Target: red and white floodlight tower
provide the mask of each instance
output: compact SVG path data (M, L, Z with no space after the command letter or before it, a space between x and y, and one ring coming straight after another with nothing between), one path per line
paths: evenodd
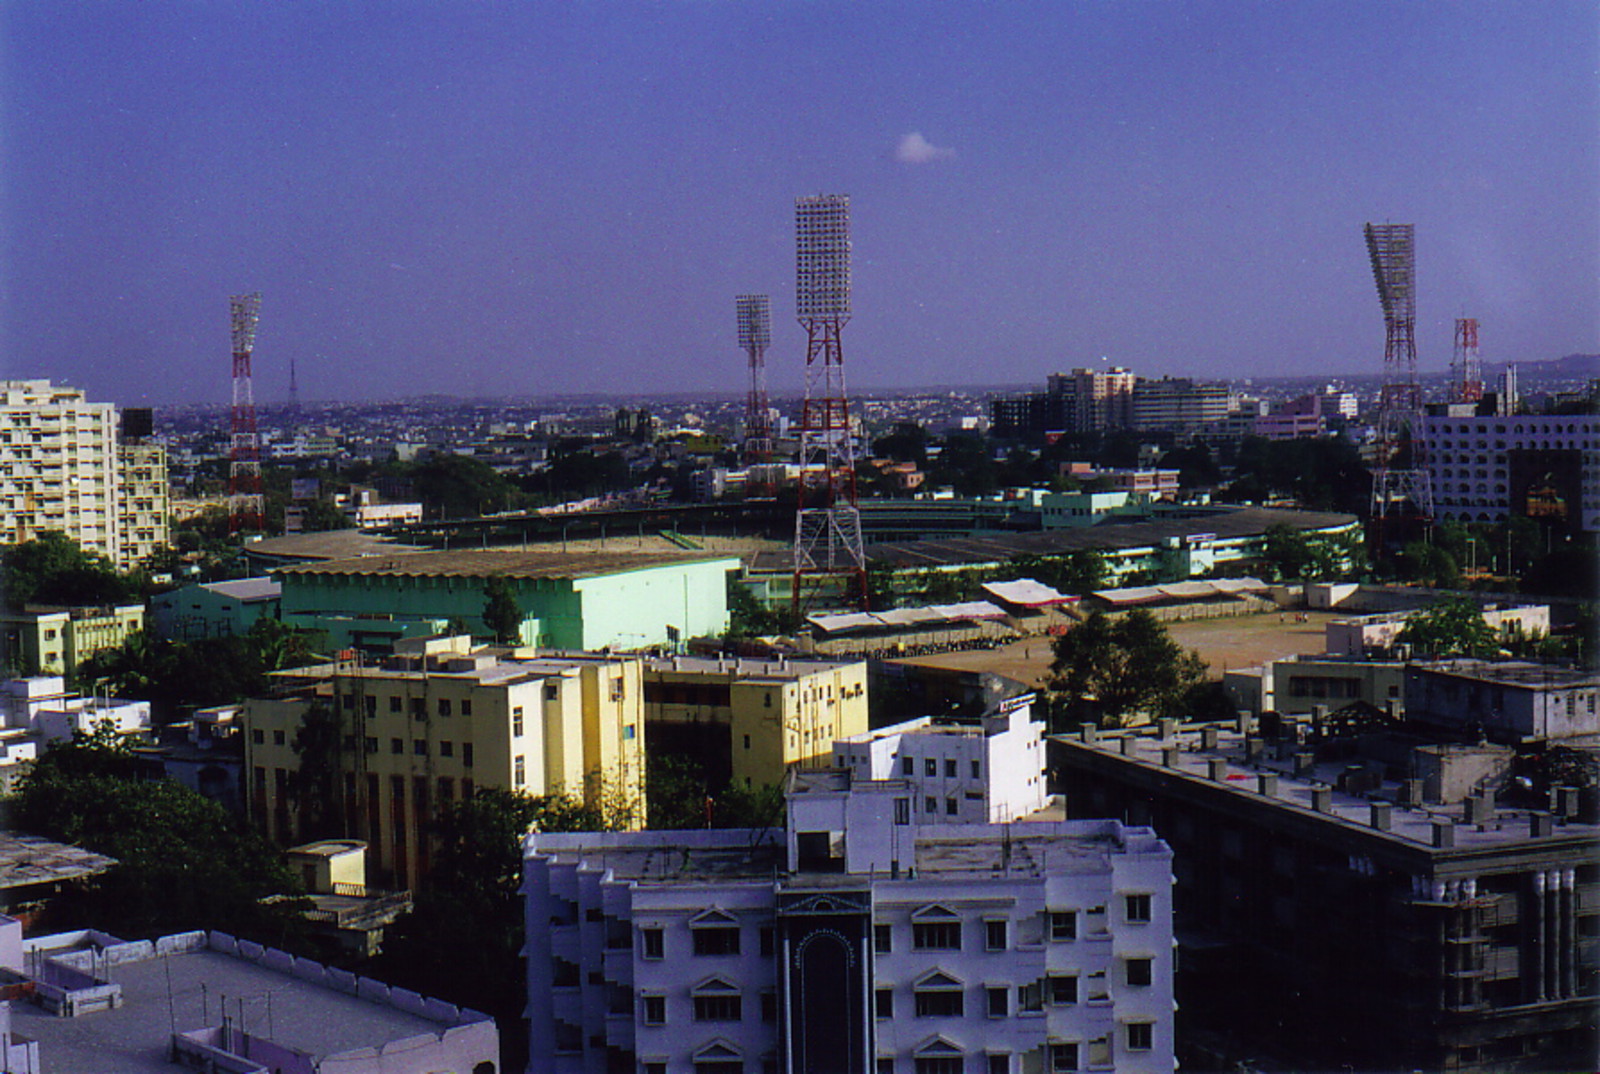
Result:
M1451 402L1476 404L1483 398L1484 388L1478 337L1479 324L1476 318L1457 318L1455 322L1454 343L1451 371L1452 375Z
M1423 463L1421 391L1416 376L1414 226L1409 224L1367 224L1363 230L1386 326L1383 384L1380 393L1377 452L1374 464L1372 514L1381 543L1385 522L1404 518L1426 520L1434 515L1429 477ZM1402 452L1409 443L1409 460Z
M799 482L794 553L793 604L798 613L818 594L818 582L829 576L843 581L843 601L866 608L866 566L857 498L854 457L844 377L841 332L851 313L849 203L848 195L816 195L796 199L797 269L797 318L807 334L805 393L800 425Z
M745 423L744 460L747 465L770 463L774 447L765 371L765 354L770 342L770 306L768 295L738 295L736 299L736 316L738 344L748 357L749 385Z
M260 442L253 399L251 361L261 298L259 293L230 296L230 321L232 348L232 387L230 490L230 530L235 533L261 531L264 521L264 504L260 466Z

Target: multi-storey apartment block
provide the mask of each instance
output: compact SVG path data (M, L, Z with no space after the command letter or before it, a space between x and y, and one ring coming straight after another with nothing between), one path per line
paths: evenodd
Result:
M530 835L525 843L531 1072L637 1071L641 1074L753 1074L777 1070L839 1074L1005 1074L1108 1070L1173 1070L1171 853L1150 831L1109 821L923 826L910 808L911 787L903 781L852 782L847 772L794 773L786 833L748 830Z
M1032 719L1032 693L1003 701L996 710L978 719L938 719L923 717L844 738L834 744L833 767L849 771L855 781L897 779L912 787L911 808L923 823L1002 823L1019 819L1044 807L1046 796L1045 761L1041 725Z
M1458 415L1430 413L1423 420L1424 456L1432 484L1434 502L1439 517L1463 521L1499 521L1518 514L1573 529L1594 532L1600 529L1600 415Z
M713 786L734 782L746 787L780 783L792 767L824 767L830 764L834 740L867 731L866 662L831 662L815 660L675 657L647 659L644 674L644 711L653 751L696 757Z
M120 444L116 410L111 403L88 403L82 391L45 380L0 380L0 543L24 542L50 530L64 533L86 550L104 555L126 569L168 542L169 534L165 449L154 443Z
M380 876L413 887L430 867L429 822L437 810L489 786L535 795L566 794L625 823L643 823L643 717L640 661L603 657L511 658L472 648L465 636L399 642L395 656L372 666L354 659L277 673L278 696L251 700L243 713L249 812L270 838L286 844L334 832L368 841ZM331 773L326 787L301 794L303 769L315 763Z

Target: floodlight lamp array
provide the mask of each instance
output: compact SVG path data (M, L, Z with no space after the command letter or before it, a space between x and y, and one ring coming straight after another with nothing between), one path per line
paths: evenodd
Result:
M252 350L257 326L261 299L261 294L257 292L230 296L230 314L232 349L235 354L245 353Z
M849 316L850 310L850 264L849 195L817 195L798 198L796 202L797 264L796 287L798 316L802 319Z
M1414 224L1390 224L1376 225L1368 223L1364 230L1375 282L1385 316L1407 319L1415 317L1414 274Z
M736 311L738 344L743 349L769 346L771 337L769 296L765 295L738 295L736 299Z

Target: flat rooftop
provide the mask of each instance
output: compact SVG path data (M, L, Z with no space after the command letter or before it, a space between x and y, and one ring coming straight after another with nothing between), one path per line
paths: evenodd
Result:
M82 878L102 873L118 863L115 859L77 847L18 832L0 831L0 890L10 889Z
M423 1035L438 1035L452 1025L299 979L236 956L205 948L111 965L106 975L123 990L123 1006L69 1018L55 1016L29 1002L12 1003L12 1033L40 1041L41 1074L172 1074L169 1047L170 1035L221 1025L224 1008L232 1025L242 1025L246 1032L319 1058Z
M492 550L397 552L282 566L274 572L277 577L336 576L433 578L442 577L476 578L501 577L534 580L573 580L696 563L725 560L736 562L735 557L708 553L679 552L669 553L575 552Z
M1337 785L1346 768L1363 760L1359 755L1319 762L1296 777L1293 758L1280 760L1272 743L1265 743L1258 759L1246 759L1246 736L1234 729L1216 728L1217 747L1204 749L1201 728L1181 728L1168 738L1149 728L1118 734L1100 734L1092 744L1072 735L1050 736L1069 749L1093 752L1123 764L1134 765L1222 793L1240 796L1242 803L1299 811L1309 816L1358 829L1370 836L1432 849L1435 822L1453 823L1455 851L1501 848L1520 843L1546 842L1566 838L1600 840L1600 826L1569 821L1553 828L1552 834L1535 840L1530 834L1531 810L1490 806L1485 823L1463 824L1465 806L1461 802L1401 805L1402 784L1393 780L1383 781L1371 793L1357 794L1339 790ZM1371 806L1376 802L1390 804L1390 829L1383 832L1371 826ZM1264 774L1277 776L1276 792L1270 797L1259 792L1257 777ZM1329 809L1320 812L1313 807L1313 793L1319 790L1328 791ZM1171 765L1164 764L1163 751L1172 748ZM1213 759L1223 763L1214 777L1210 767ZM1132 739L1128 754L1123 752L1123 739ZM1296 748L1310 752L1310 745ZM1070 771L1064 777L1070 786Z
M1600 675L1582 669L1554 666L1523 661L1488 661L1463 658L1412 664L1419 671L1502 685L1549 689L1562 689L1586 686L1600 686Z
M624 832L536 833L524 841L524 852L547 854L564 861L582 861L593 867L611 871L616 879L642 883L725 882L743 880L771 882L787 866L782 830L711 829L705 830Z
M672 674L726 676L742 680L794 681L813 674L823 673L858 661L830 661L786 659L773 660L738 657L715 658L685 656L681 657L650 657L645 660L646 671L656 675L668 675Z

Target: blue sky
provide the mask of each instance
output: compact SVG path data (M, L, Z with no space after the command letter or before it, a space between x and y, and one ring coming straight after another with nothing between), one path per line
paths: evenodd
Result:
M770 380L779 392L799 383L804 340L793 320L793 197L848 192L853 204L855 315L844 336L852 386L1038 382L1050 371L1106 360L1150 374L1230 376L1377 370L1383 330L1359 229L1367 219L1417 225L1421 366L1447 365L1454 316L1479 317L1485 361L1537 360L1600 347L1600 10L1592 3L1143 2L435 3L0 0L0 369L8 376L49 376L125 404L227 399L227 294L264 292L255 364L257 400L282 399L293 356L305 399L385 398L428 392L514 396L588 391L743 390L732 297L750 291L774 296Z

